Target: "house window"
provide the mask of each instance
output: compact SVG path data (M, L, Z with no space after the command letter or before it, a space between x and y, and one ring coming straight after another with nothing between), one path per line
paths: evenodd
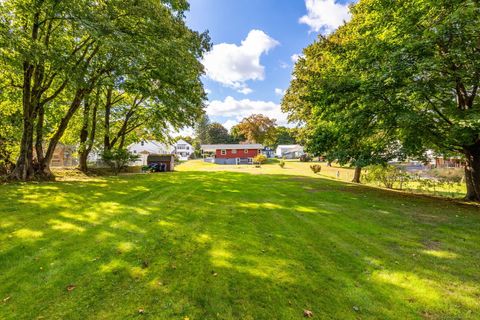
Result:
M141 146L144 146L144 141L141 141Z
M244 153L247 154L248 154L248 149L244 149Z
M221 155L226 155L226 150L224 149L221 150Z
M232 154L237 154L237 150L236 149L232 149Z

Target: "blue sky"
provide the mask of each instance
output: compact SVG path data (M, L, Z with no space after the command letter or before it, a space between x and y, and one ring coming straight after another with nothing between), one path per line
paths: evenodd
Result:
M303 48L312 43L320 33L327 34L349 19L348 4L354 0L190 0L191 8L187 15L187 23L193 29L199 31L208 30L214 45L212 51L207 54L203 61L207 72L203 80L209 99L207 103L207 113L212 121L220 122L228 128L237 123L244 117L254 113L261 113L276 119L280 125L286 125L286 116L280 112L280 103L284 90L288 88L295 59L301 53Z

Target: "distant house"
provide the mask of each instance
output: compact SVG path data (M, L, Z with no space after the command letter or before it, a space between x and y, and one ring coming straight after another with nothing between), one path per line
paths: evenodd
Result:
M175 150L175 154L178 156L179 160L185 161L186 160L190 159L190 157L194 152L194 150L193 146L184 140L180 139L173 146Z
M304 149L302 146L298 145L279 145L276 150L276 156L280 158L292 159L299 158L304 154L305 154Z
M264 147L262 151L262 154L266 156L268 158L274 158L275 156L275 152L272 148L268 147Z
M260 144L219 144L217 145L202 145L201 147L204 158L206 162L210 162L218 164L253 164L253 158L258 155L262 153L263 146Z
M127 148L130 152L139 156L139 160L138 160L132 165L147 165L148 161L147 162L148 155L152 154L157 155L169 155L174 153L175 148L166 144L153 140L143 140L139 142L131 144Z
M70 167L78 165L78 160L74 157L73 156L74 151L75 153L75 148L72 146L67 145L60 143L58 143L54 150L52 158L50 164L50 166L55 167Z

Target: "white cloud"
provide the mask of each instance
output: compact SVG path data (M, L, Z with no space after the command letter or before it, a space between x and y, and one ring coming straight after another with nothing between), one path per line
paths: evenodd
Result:
M310 30L317 32L321 31L326 34L331 33L351 17L348 6L348 4L341 4L336 2L336 0L305 0L307 10L307 14L299 19L299 23L310 25Z
M236 90L239 92L243 94L247 95L253 92L253 90L251 88L247 87L243 87L242 89Z
M299 59L303 57L303 54L293 54L291 57L291 61L294 63L296 63Z
M223 125L226 129L230 131L232 127L238 124L238 121L232 120L227 120Z
M281 96L285 95L286 91L285 93L285 90L279 88L275 88L275 94Z
M207 107L207 114L210 116L221 116L236 119L234 120L240 121L244 118L249 116L252 114L261 114L277 120L277 124L283 125L287 124L287 115L282 112L280 105L270 101L253 100L247 99L237 100L229 95L224 101L216 100L210 102ZM233 123L232 121L227 124Z
M261 64L260 60L261 56L279 44L279 42L269 36L261 30L251 30L245 40L242 41L240 46L233 44L223 43L214 45L211 51L207 53L202 62L206 70L206 76L210 79L237 90L242 93L247 94L253 92L246 83L248 80L264 80L265 67Z

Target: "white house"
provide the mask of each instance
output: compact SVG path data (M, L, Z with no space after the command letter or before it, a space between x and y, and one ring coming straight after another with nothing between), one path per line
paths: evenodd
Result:
M304 149L302 146L298 145L279 145L276 150L276 156L280 158L284 157L288 159L291 159L298 158L304 154Z
M184 140L180 139L173 146L175 150L175 154L178 156L179 160L180 160L184 161L189 159L192 154L194 153L194 149L193 146Z
M134 143L128 146L128 151L139 156L139 160L134 163L134 165L147 165L147 158L149 154L173 154L175 151L175 147L171 146L165 144L154 140L143 140L137 143Z

